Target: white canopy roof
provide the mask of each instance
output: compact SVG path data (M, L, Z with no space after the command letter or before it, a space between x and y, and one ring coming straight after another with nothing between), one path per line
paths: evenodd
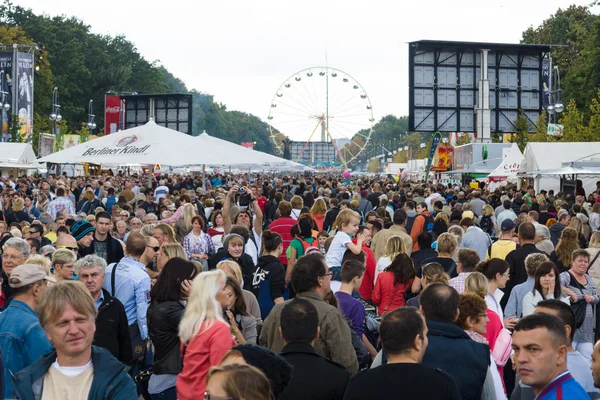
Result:
M513 144L507 151L505 156L499 166L495 170L491 172L488 178L492 181L500 182L501 181L516 180L520 165L523 155L520 150L517 144Z
M36 156L30 143L0 143L0 162L6 164L27 164L37 162ZM19 168L18 166L13 168Z
M212 138L206 134L195 137L158 125L151 121L144 125L101 137L44 157L37 161L41 162L60 163L69 164L90 163L114 165L148 165L181 166L204 165L262 165L266 162L259 156L264 153L256 152L217 138Z
M521 164L519 169L519 173L534 173L541 170L547 170L559 168L563 162L569 162L577 160L588 155L600 153L600 142L531 142L526 145Z

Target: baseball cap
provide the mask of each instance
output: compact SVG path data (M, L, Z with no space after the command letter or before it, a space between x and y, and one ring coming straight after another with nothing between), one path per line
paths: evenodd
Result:
M516 225L515 225L514 221L513 221L509 219L504 219L501 225L501 230L504 231L509 231L515 228Z
M53 222L52 217L51 217L47 215L42 215L39 217L39 221L44 224L49 224L47 223Z
M474 219L474 213L470 210L465 210L467 211L463 211L462 216L463 219L466 218Z
M56 281L54 278L47 276L43 269L39 265L31 264L22 264L13 270L9 279L9 284L11 288L19 288L37 282L41 280L46 280L55 283Z

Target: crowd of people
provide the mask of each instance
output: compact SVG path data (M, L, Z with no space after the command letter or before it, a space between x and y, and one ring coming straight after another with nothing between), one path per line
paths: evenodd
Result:
M0 276L0 399L195 399L272 400L338 399L342 400L407 398L414 399L600 399L600 319L598 313L600 274L600 185L587 197L579 184L575 194L504 186L494 190L429 183L408 183L389 176L343 178L331 175L214 175L205 181L195 176L117 176L0 178L0 240L2 272Z

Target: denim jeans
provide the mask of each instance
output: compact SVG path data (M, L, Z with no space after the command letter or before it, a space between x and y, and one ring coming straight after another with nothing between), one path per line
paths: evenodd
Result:
M152 394L150 395L152 400L177 400L177 396L176 387L172 387L160 393L156 394Z

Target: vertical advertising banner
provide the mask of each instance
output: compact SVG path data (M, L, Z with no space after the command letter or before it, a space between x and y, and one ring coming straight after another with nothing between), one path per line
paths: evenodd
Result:
M104 131L105 135L109 134L118 132L120 114L121 112L121 100L120 96L110 96L106 95L105 98L105 124Z
M19 76L17 77L18 85L18 114L21 126L21 134L23 138L28 139L33 132L33 120L34 88L34 58L32 53L20 53L18 55L18 68Z
M12 62L13 56L12 52L0 52L0 71L4 71L4 79L0 88L0 91L5 93L0 94L0 100L4 100L5 104L12 104ZM7 141L8 132L11 116L11 110L5 111L2 104L0 104L0 121L1 131L3 135L2 141Z
M430 148L427 167L425 181L427 181L430 173L432 164L438 145L441 140L442 136L440 132L436 132L433 137L432 143Z
M545 110L550 101L550 77L551 63L549 59L543 59L542 62L542 84L543 88L542 101L542 105Z

